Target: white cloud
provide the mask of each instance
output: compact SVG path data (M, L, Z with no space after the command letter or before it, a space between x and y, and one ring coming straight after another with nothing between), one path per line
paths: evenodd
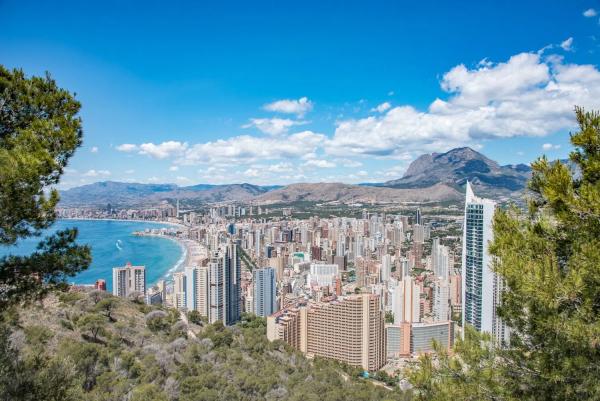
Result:
M304 163L304 166L308 167L327 168L335 168L336 164L327 160L319 159L310 159Z
M132 152L138 150L138 149L137 145L133 144L131 144L125 143L127 144L123 144L116 146L116 150L123 152Z
M583 12L583 16L588 17L588 18L595 17L597 15L597 11L591 7Z
M149 177L146 181L150 183L156 183L160 181L160 178L159 178L155 176L151 176L153 177Z
M176 180L178 183L182 183L186 184L191 182L191 181L188 177L182 176L178 176L177 175Z
M363 165L363 163L356 160L344 159L336 159L336 162L340 164L344 167L352 168L359 167Z
M164 159L170 157L179 155L183 153L188 147L187 143L183 143L178 141L167 141L159 144L149 143L145 143L140 145L140 150L139 154L148 155L154 158L159 159Z
M103 176L106 177L111 175L110 171L106 170L99 170L91 169L86 172L82 174L82 176L87 177L99 177Z
M259 170L254 168L248 168L243 174L247 177L258 177L259 175Z
M536 53L520 53L501 63L485 62L474 68L469 69L464 65L455 66L443 76L440 87L449 94L447 100L435 99L425 112L408 105L394 107L382 115L338 121L333 139L327 141L324 146L326 153L340 156L359 155L400 159L409 152L444 151L457 146L472 145L483 139L520 136L541 136L575 127L573 107L579 105L592 109L600 109L600 71L593 65L566 64L561 58L543 56Z
M293 166L291 163L287 162L282 162L276 164L270 165L266 167L266 171L273 173L280 173L293 172L294 170Z
M264 105L263 108L268 111L284 113L289 114L295 114L301 117L302 116L312 110L313 106L312 102L306 97L301 98L296 100L292 99L286 99L280 100Z
M185 152L175 159L175 163L185 165L212 164L221 164L230 165L254 163L259 161L296 158L316 150L325 140L325 136L311 131L304 131L287 136L269 137L257 137L245 135L209 142L196 144L188 147Z
M129 170L125 170L125 174L131 174L135 173L135 170L131 169L127 169Z
M368 176L368 172L363 170L360 171L356 173L359 177L364 177Z
M255 127L262 132L266 133L270 135L279 135L288 132L290 128L294 126L303 125L307 123L306 121L298 121L289 119L273 118L252 118L248 124L242 126L242 128L248 128Z
M371 109L371 112L377 112L382 113L386 111L391 108L391 104L389 102L385 102L380 104L376 107Z
M97 153L99 149L97 148L99 147L93 146L90 150L91 153Z
M563 50L567 51L571 51L573 50L572 46L573 42L573 38L571 37L570 37L562 42L561 42L560 46Z
M561 146L556 144L546 143L545 142L542 146L542 149L545 150L559 149Z
M174 172L179 170L179 167L175 165L169 167L169 171L170 171Z

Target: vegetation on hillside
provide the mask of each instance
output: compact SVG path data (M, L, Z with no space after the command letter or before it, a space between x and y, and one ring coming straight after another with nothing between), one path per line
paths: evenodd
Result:
M368 400L408 400L408 394L374 385L368 380L360 378L360 370L322 359L309 360L282 342L270 342L266 339L264 319L247 314L237 326L225 327L219 323L202 326L192 324L188 327L179 318L179 313L172 309L161 309L114 297L102 292L94 291L87 293L68 292L58 295L52 294L42 301L25 308L14 307L4 313L0 333L0 400L91 400L95 401L158 400L198 401L203 400L313 400L317 401ZM393 382L388 376L380 373L381 378ZM198 338L192 338L188 333L189 328Z
M562 162L550 162L544 156L533 163L533 178L529 185L534 197L530 200L528 214L514 208L496 211L494 222L494 240L490 251L497 257L494 269L503 279L506 285L499 314L511 329L510 345L503 349L491 347L491 339L467 328L464 341L457 341L453 356L441 351L437 357L425 356L408 374L420 400L600 400L600 268L600 113L576 108L576 115L580 130L570 137L575 149L569 157L576 167L575 172Z

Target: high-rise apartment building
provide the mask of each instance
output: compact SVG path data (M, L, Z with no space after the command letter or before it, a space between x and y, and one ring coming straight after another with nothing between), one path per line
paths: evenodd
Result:
M491 268L492 258L489 252L489 244L493 237L492 221L496 204L492 200L476 197L469 182L467 182L463 235L462 264L462 298L463 302L462 311L463 326L468 323L473 326L479 331L491 333L494 338L499 342L507 340L507 333L502 323L496 313L496 307L499 302L501 288L500 281Z
M318 356L337 360L371 371L379 370L385 363L386 358L384 323L384 315L380 308L380 301L378 296L371 294L360 294L329 302L311 303L307 306L291 310L285 310L268 317L267 322L267 331L269 340L280 339L310 356Z
M240 319L241 309L241 266L240 257L236 243L230 241L224 248L213 253L208 266L208 316L209 322L213 323L219 320L226 325L232 325Z
M407 322L411 323L416 322L420 322L420 298L421 292L419 287L412 277L407 276L398 282L392 293L392 312L394 316L394 323L399 324L403 322Z
M113 268L113 285L112 289L113 295L121 297L127 297L132 294L137 293L141 295L145 295L146 289L146 285L145 266L132 266L129 262L123 267L117 267Z
M274 268L262 268L253 270L253 289L254 313L258 316L266 317L276 312L278 308L277 307L276 276Z
M208 276L209 269L206 267L191 266L193 267L186 267L184 272L185 276L185 308L189 311L195 310L199 312L201 316L208 317L208 301L209 297L208 292L209 287Z

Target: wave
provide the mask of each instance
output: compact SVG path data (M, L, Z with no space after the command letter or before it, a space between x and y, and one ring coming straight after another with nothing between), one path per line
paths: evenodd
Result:
M122 242L121 240L117 240L115 244L116 248L120 251L123 249L122 246Z

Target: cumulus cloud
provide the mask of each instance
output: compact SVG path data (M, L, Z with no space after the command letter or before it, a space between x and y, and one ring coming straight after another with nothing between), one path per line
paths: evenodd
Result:
M571 51L573 50L572 46L573 42L573 38L571 37L570 37L562 42L561 42L560 46L563 50L567 51Z
M591 7L583 12L583 16L587 17L588 18L595 17L597 15L597 11Z
M242 128L249 128L254 127L261 131L270 135L279 135L288 132L290 128L294 126L303 125L307 123L306 121L286 119L276 118L252 118L248 124L242 126Z
M117 150L123 152L133 152L137 150L138 150L138 147L136 146L138 145L125 143L117 146L116 147Z
M93 146L90 150L91 153L97 153L99 149L97 148L99 147Z
M149 143L145 143L140 145L140 149L139 153L144 155L148 155L154 158L159 159L164 159L170 157L179 155L183 153L188 147L187 143L183 143L178 141L167 141L159 144Z
M111 175L111 172L107 170L99 170L91 169L86 172L82 174L85 177L102 177L100 176L106 177Z
M304 166L308 167L327 168L335 168L336 164L330 161L321 159L310 159L304 163Z
M482 139L521 136L542 136L562 130L572 129L575 125L573 114L574 104L593 109L600 109L600 71L593 65L566 64L561 58L543 56L537 53L522 53L511 57L507 62L493 63L487 60L474 68L458 65L442 76L441 88L448 93L448 99L435 99L424 112L407 105L390 108L384 115L338 121L333 139L326 142L325 149L327 153L341 156L358 155L400 159L408 152L444 151L456 146L473 145Z
M389 102L385 102L378 105L378 106L370 110L373 112L377 112L382 113L386 111L391 108L391 104Z
M178 164L188 165L209 164L233 164L254 163L258 161L273 160L299 157L307 153L314 152L325 140L325 136L311 131L305 131L281 137L257 137L245 135L203 143L195 144L189 147L174 161Z
M175 165L169 167L169 171L174 172L179 170L179 167Z
M306 97L303 97L297 100L293 99L286 99L280 100L264 105L263 108L268 111L290 114L295 114L301 117L307 113L312 110L313 106L312 102Z

